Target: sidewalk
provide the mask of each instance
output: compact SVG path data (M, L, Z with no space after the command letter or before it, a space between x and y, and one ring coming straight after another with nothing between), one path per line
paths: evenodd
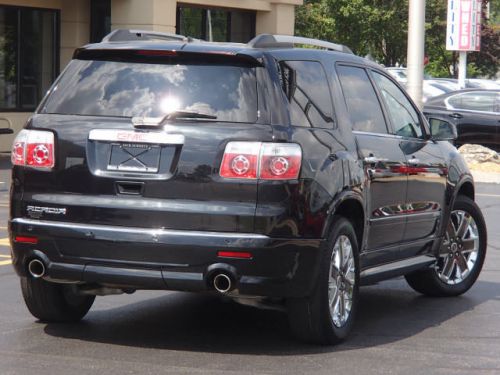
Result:
M473 176L475 182L488 183L500 184L500 173L490 172L479 171L475 170L471 170L471 172Z

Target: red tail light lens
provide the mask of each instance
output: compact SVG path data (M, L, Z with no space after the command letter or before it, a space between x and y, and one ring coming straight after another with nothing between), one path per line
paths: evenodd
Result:
M48 131L28 130L24 129L17 135L13 143L11 157L12 164L16 165L27 166L42 168L54 168L54 134Z
M296 144L262 143L261 152L260 178L268 180L284 180L297 179L300 172L302 154L300 146Z
M258 170L258 157L259 157L261 142L229 142L226 147L222 162L220 173L221 176L227 178L256 179Z
M300 145L291 143L272 143L250 142L229 142L226 147L221 166L220 175L226 178L254 179L258 178L268 180L290 180L297 179L300 173L302 154Z

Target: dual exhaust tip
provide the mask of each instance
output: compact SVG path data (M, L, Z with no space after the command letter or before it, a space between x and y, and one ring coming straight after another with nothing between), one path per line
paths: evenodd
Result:
M212 279L212 285L215 290L221 294L225 294L229 292L234 289L234 285L233 281L235 278L234 276L225 271L215 273ZM43 261L38 258L34 258L28 262L28 271L31 276L36 279L43 278L46 273L46 267Z
M33 258L35 259L30 260L28 264L28 271L31 276L36 279L44 277L46 273L46 268L44 262L37 258Z
M215 274L215 275L212 282L215 290L220 293L223 294L230 292L233 288L233 278L227 274L223 272Z

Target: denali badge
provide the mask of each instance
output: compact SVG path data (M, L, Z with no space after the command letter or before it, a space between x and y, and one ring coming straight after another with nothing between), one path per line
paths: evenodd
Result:
M43 214L64 215L66 215L67 210L66 208L44 207L43 207L28 205L26 209L27 211L28 216L32 218L39 218L43 216Z

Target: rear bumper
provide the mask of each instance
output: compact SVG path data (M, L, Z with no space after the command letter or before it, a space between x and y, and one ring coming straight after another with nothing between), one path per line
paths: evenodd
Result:
M20 276L26 276L27 262L35 257L42 259L47 269L46 277L53 280L88 283L109 286L138 289L161 289L195 291L212 291L211 280L214 270L227 270L234 275L235 288L232 294L239 295L279 297L298 297L308 295L318 270L318 255L324 242L319 239L278 239L259 234L170 230L60 222L15 218L9 222L14 267ZM243 251L252 253L252 259L220 258L217 253L222 250ZM13 239L17 236L37 237L37 244L20 243Z

